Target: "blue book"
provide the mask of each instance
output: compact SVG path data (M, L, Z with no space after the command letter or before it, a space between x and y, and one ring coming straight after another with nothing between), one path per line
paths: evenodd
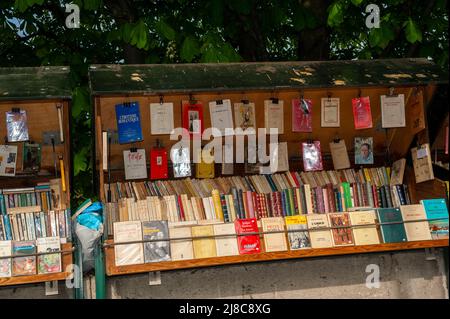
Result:
M6 215L0 216L0 218L3 217L4 230L5 234L5 240L12 240L12 235L11 226L9 218L9 215L8 215L4 214Z
M449 238L449 231L448 210L445 199L426 199L420 201L424 208L426 213L427 219L436 219L428 221L432 238L433 239L442 239Z
M378 218L380 223L394 223L380 226L383 239L384 243L406 242L407 240L406 232L404 227L403 220L400 209L398 208L379 208L377 210Z
M131 102L129 103L119 104L115 106L116 114L116 118L118 130L118 139L120 144L138 142L143 140L142 133L140 117L139 106L139 102Z

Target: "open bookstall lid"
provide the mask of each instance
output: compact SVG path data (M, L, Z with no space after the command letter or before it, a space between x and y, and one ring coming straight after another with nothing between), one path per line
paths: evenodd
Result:
M71 68L64 66L44 66L40 67L29 67L7 68L0 68L0 101L21 100L65 99L71 99L72 93L69 74Z
M206 92L213 90L217 92L226 91L290 89L314 88L353 87L378 86L410 86L448 83L448 71L425 58L409 59L402 59L331 61L256 62L243 63L156 64L140 65L94 65L90 67L89 75L91 91L95 95L146 94Z

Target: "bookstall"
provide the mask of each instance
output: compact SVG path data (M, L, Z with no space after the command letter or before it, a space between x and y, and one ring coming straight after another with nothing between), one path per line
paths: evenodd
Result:
M106 274L110 276L157 271L283 259L444 247L448 247L448 215L445 183L431 175L426 109L431 105L436 87L448 84L448 74L427 59L395 59L391 60L153 65L93 65L90 70L90 82L94 103L96 147L95 153L96 187L105 206L105 223L107 234L104 244ZM238 127L243 132L250 128L265 128L278 128L278 166L269 173L266 166L253 163L248 145L242 162L238 160ZM211 135L200 141L201 132L213 126L226 135L229 127L236 130L221 140L213 155L215 161L209 164L205 155L195 164L195 141L207 148ZM182 134L171 140L170 133L173 128L184 128L189 145L178 143ZM257 148L269 147L269 136ZM234 162L220 163L229 153ZM235 143L224 147L228 138ZM216 151L222 148L219 158Z
M71 237L70 199L72 166L70 135L70 105L71 93L68 67L43 67L27 68L0 68L0 135L2 140L0 144L0 233L0 286L7 286L24 284L65 280L71 274L66 266L73 264L73 247Z

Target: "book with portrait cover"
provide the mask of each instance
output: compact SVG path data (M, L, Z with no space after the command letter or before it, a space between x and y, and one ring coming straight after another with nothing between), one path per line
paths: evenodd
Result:
M313 104L311 99L306 99L303 98L299 99L292 99L292 132L312 132L312 108Z
M144 243L144 263L164 261L170 260L170 244L168 240L169 236L169 233L167 221L142 221L143 240L156 240L154 241Z
M260 242L260 238L258 234L246 235L244 234L249 233L257 233L258 231L257 218L248 218L244 219L239 219L235 221L236 232L238 235L238 246L240 254L252 254L261 252Z
M188 131L190 136L193 137L199 138L203 132L203 107L200 102L192 103L187 101L182 101L182 126Z
M345 246L354 245L353 234L350 221L349 214L345 212L340 213L332 213L328 214L329 219L330 227L336 227L331 230L333 236L333 240L334 246Z
M27 256L25 255L36 254L36 245L34 241L19 241L13 242L12 253L13 257L12 266L12 276L32 275L36 274L36 256Z
M373 164L374 162L373 149L373 138L371 137L355 137L354 143L355 151L355 164Z
M61 272L62 267L61 266L61 253L51 254L39 255L37 265L38 263L38 273L40 274ZM36 242L37 246L37 252L39 253L59 251L61 247L60 241L60 237L45 237L41 238L37 238Z
M377 211L378 219L381 225L380 226L382 236L384 243L406 242L407 238L404 225L402 216L399 208L378 208ZM383 224L384 223L391 223L389 224Z
M354 119L354 123L355 129L365 129L373 127L371 109L369 96L365 97L358 97L352 99L352 104Z
M124 102L126 103L118 104L115 106L117 126L118 130L118 139L120 144L130 143L134 142L138 142L143 140L142 133L139 106L139 102Z

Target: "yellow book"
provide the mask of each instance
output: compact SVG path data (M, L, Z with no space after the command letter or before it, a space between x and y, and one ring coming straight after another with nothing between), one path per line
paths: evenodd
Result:
M309 236L309 232L306 230L308 226L307 225L307 219L306 215L297 215L293 216L289 216L285 217L285 221L288 234L288 238L290 250L295 250L300 249L311 248L311 244ZM298 232L293 232L293 230L298 230Z
M214 156L209 153L209 152L205 151L201 151L201 158L199 155L200 161L201 162L196 163L196 178L214 178L215 174L214 173Z
M217 189L213 189L211 193L212 195L215 213L216 213L216 218L222 221L224 220L224 218L222 208L220 195L218 190Z
M201 226L193 226L192 229L193 244L194 256L196 258L202 258L215 257L217 256L215 240L214 237L197 239L194 237L210 236L214 236L214 230L213 225L203 225Z

